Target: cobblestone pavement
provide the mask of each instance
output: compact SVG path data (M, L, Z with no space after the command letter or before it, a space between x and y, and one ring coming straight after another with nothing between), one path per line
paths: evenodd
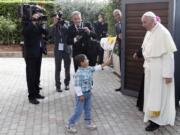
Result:
M0 58L0 135L69 135L64 128L68 118L71 113L73 109L74 99L74 94L71 81L71 91L63 91L63 93L56 93L54 85L54 59L48 58L43 59L42 68L41 81L41 85L43 89L41 93L46 96L46 97L39 105L35 106L29 103L27 99L27 89L25 75L25 64L23 58ZM108 71L97 72L94 76L93 103L93 119L94 123L98 125L98 129L94 131L90 131L84 128L82 117L77 124L78 131L77 135L180 135L180 113L177 114L176 126L172 127L168 126L162 127L157 131L153 133L148 133L144 131L145 126L146 126L143 122L143 115L136 107L136 98L130 97L123 95L119 92L115 92L114 89L118 87L118 78L113 74L111 70L106 70ZM71 68L71 77L73 80L73 68ZM61 77L64 78L63 71Z

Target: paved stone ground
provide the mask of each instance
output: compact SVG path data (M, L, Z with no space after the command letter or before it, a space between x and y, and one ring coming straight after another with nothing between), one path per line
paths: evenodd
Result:
M54 59L50 58L43 59L42 67L42 71L41 84L43 88L42 94L46 96L46 99L41 101L40 105L36 106L29 104L27 98L27 91L25 77L25 66L23 58L0 58L0 135L70 135L66 131L64 127L68 118L71 113L73 109L74 99L74 94L71 83L71 91L63 91L63 93L59 93L55 92L54 81ZM78 131L77 135L180 135L180 113L177 114L176 126L172 127L168 126L162 127L157 131L153 133L146 133L144 130L145 125L143 122L143 114L137 110L136 106L136 99L131 97L125 96L120 93L114 92L114 88L118 87L118 78L109 70L107 71L99 72L94 75L95 84L93 92L93 113L94 123L98 125L98 130L94 131L89 131L84 129L82 117L77 126ZM73 67L72 69L72 76L73 74ZM64 76L62 73L62 77Z

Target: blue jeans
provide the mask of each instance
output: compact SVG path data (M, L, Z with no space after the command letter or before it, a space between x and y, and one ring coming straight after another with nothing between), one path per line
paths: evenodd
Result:
M82 103L80 100L80 97L75 96L77 97L75 97L76 101L75 108L73 115L69 118L68 125L70 126L74 126L75 124L79 119L84 109L84 116L85 124L90 124L91 122L91 92L89 92L85 94L84 93L85 99Z

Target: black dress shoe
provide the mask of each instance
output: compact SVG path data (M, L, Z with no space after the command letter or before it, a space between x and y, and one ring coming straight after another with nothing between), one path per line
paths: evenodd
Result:
M157 124L151 121L150 120L150 124L145 128L146 131L151 132L156 130L159 129L160 125Z
M36 87L37 90L42 90L42 87Z
M69 90L70 89L68 84L67 86L66 84L65 89L65 90Z
M57 93L58 92L62 92L61 88L56 88Z
M117 89L114 90L117 92L121 91L121 87Z
M39 90L42 90L42 87L38 87Z
M32 104L36 105L40 103L37 99L29 99L29 102Z
M139 108L138 107L139 111L143 112L143 108Z
M40 99L44 99L45 97L39 94L35 96L37 97L35 98Z

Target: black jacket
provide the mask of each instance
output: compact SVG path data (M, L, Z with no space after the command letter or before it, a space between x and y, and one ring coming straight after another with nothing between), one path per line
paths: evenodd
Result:
M31 22L27 23L25 23L27 24L23 26L23 30L24 42L24 46L23 51L24 51L23 53L25 58L36 58L41 57L42 53L42 51L43 43L39 43L43 41L42 37L43 33L45 35L47 35L47 31L40 26L41 25L36 25L36 26Z
M78 31L74 24L71 25L68 29L68 36L67 41L68 45L72 45L73 49L73 57L77 55L82 53L86 55L92 51L93 50L89 49L91 46L91 40L97 37L96 36L96 35L93 29L93 28L90 23L83 23L84 28L85 27L87 27L91 30L90 34L85 33L87 32L82 32ZM74 39L77 35L81 35L82 37L79 41L75 43L74 40Z
M107 37L108 31L108 24L106 23L103 24L98 21L94 23L94 27L97 37L98 41L99 40L104 37Z
M71 47L67 45L67 41L68 31L69 23L67 22L66 21L63 25L59 23L58 23L55 25L50 27L49 31L49 35L51 39L52 38L55 45L55 51L58 51L58 47L60 42L64 43L64 52L69 53L67 54L71 54Z

